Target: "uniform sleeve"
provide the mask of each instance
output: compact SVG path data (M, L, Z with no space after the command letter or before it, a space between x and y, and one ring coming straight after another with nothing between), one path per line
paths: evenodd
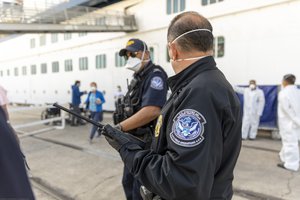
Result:
M234 91L241 94L244 94L245 90L245 88L243 87L233 86Z
M166 101L166 96L168 88L167 87L166 78L162 72L158 71L157 72L153 72L153 74L147 79L143 89L144 89L143 95L142 98L142 102L141 106L143 107L148 106L154 106L163 107Z
M262 90L260 90L259 95L259 97L258 102L259 100L258 104L259 102L258 109L258 115L261 116L263 112L265 104L265 99L264 94Z
M222 135L218 117L213 113L215 113L213 104L208 94L199 93L199 91L190 91L182 95L183 97L175 108L174 114L169 121L166 134L167 140L167 150L165 154L159 154L149 150L140 150L136 148L123 148L120 152L122 158L125 164L134 176L147 188L151 191L159 195L165 199L179 200L186 199L209 199L215 173L220 165L222 152ZM191 143L184 139L184 135L176 133L177 129L181 129L182 133L186 130L186 134L192 134L195 140ZM196 98L199 103L195 103Z

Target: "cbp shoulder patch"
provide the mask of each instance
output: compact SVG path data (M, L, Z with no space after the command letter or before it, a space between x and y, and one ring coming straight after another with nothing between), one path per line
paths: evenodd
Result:
M172 141L176 144L180 146L187 147L193 147L199 145L204 139L203 135L204 131L204 125L206 122L205 118L198 112L196 110L190 109L185 109L181 111L174 117L173 121L172 132L170 133L170 137Z
M162 90L163 88L163 81L161 77L157 76L156 76L152 78L151 81L151 88L158 90Z

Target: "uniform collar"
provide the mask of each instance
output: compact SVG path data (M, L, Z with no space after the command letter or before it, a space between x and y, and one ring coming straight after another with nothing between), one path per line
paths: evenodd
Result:
M141 77L148 73L152 65L152 61L148 61L150 62L146 63L144 67L139 71L133 74L134 77Z
M192 64L188 67L179 73L173 76L168 79L168 83L172 92L173 93L180 89L186 85L195 77L201 73L202 73L209 70L213 70L217 69L216 64L213 57L212 56L208 56L208 57L203 58Z

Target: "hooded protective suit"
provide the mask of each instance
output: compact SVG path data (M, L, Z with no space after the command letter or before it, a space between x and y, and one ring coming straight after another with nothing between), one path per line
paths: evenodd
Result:
M256 138L260 117L262 115L264 108L265 103L265 99L264 94L262 90L258 88L251 90L250 88L234 87L234 90L238 93L240 93L244 95L244 105L243 112L242 133L242 139L246 139L249 137L250 139L254 139Z
M279 129L282 140L282 148L279 154L282 162L284 162L284 167L291 170L296 171L299 169L299 154L298 139L300 131L300 90L294 85L288 85L279 93L278 114Z

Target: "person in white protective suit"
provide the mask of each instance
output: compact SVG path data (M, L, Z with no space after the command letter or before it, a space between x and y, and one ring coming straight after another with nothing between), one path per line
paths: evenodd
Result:
M242 139L244 140L248 138L248 136L250 140L254 140L256 138L258 126L259 124L260 118L263 112L265 103L265 99L263 91L257 87L256 82L255 80L250 80L249 83L249 87L245 88L243 87L239 87L235 86L234 89L237 93L243 94L244 98L243 116L242 127Z
M282 85L283 89L280 91L278 99L278 116L279 132L281 136L282 142L282 148L279 154L280 158L283 163L278 164L278 166L289 170L296 171L299 169L299 149L298 142L300 130L300 91L295 84L296 77L292 74L288 74L283 77Z

